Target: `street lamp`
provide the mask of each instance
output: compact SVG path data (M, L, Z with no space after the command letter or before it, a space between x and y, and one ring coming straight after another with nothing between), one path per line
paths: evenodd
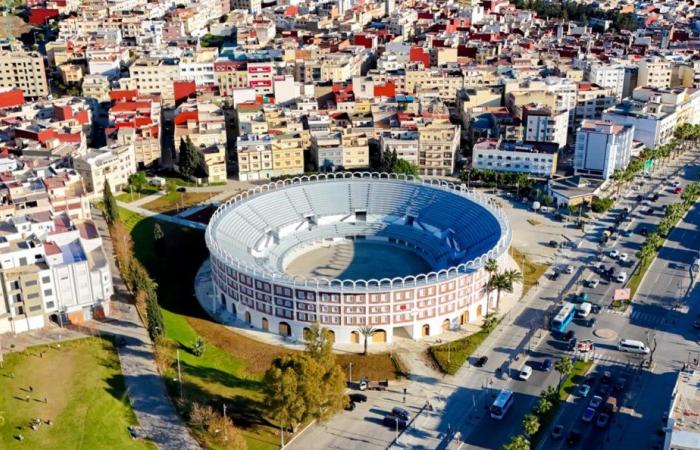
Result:
M352 382L352 367L353 363L351 362L349 362L349 381Z

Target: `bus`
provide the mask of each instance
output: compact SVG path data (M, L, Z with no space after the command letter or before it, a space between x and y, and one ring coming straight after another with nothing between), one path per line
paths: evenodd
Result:
M567 302L562 307L556 315L551 321L550 325L550 329L553 331L563 333L572 321L574 317L576 309L575 305L571 303Z
M499 393L496 399L492 405L490 409L490 414L493 419L502 420L505 415L513 402L513 393L511 390L503 389Z

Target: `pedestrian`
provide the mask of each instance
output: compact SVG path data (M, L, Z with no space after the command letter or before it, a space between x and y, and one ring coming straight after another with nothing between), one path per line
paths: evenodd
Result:
M25 401L28 402L30 401L30 396L28 395L25 396Z
M44 397L44 403L47 404L48 402L47 401L47 397Z
M33 392L33 386L30 385L29 388L29 392Z

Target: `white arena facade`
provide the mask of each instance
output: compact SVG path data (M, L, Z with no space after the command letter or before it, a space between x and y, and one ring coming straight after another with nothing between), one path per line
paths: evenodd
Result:
M316 322L331 330L337 343L363 343L358 328L371 325L376 331L371 342L391 342L396 334L417 339L480 320L487 311L485 262L492 257L503 264L511 241L511 229L502 211L482 195L468 192L463 186L435 180L420 180L395 174L363 173L338 173L299 177L263 185L238 195L221 206L212 217L206 231L206 243L210 252L211 274L217 308L224 309L255 328L302 340L306 329Z

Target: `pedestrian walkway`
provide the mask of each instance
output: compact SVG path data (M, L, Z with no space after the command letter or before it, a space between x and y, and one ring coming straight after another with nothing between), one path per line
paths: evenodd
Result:
M103 322L90 322L86 324L99 331L122 338L123 345L118 346L118 353L129 399L140 425L137 435L152 441L161 449L169 450L196 449L200 448L185 424L177 414L168 394L164 382L157 369L153 352L152 342L138 315L136 308L124 302L128 297L123 281L115 263L111 239L102 212L93 208L92 215L103 242L105 252L109 257L115 291L112 311L109 319Z
M152 217L158 220L164 221L191 228L203 230L206 229L206 225L199 222L188 220L180 217L167 215L168 214L157 213L133 204L119 201L117 201L118 206L146 217Z

